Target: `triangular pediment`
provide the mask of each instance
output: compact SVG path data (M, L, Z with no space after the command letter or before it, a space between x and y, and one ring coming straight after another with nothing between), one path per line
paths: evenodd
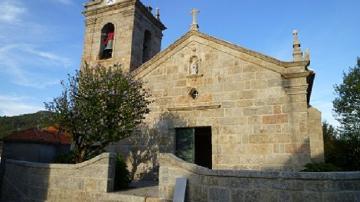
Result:
M198 43L214 48L231 55L236 57L247 62L252 63L280 74L285 75L289 73L288 69L291 69L288 67L295 67L300 66L305 67L308 65L308 61L292 62L285 62L263 54L255 51L250 50L234 44L227 42L205 34L197 31L189 31L184 35L172 44L167 48L156 55L150 60L142 65L137 69L132 72L137 78L141 78L153 71L162 63L175 54L187 46L192 43Z

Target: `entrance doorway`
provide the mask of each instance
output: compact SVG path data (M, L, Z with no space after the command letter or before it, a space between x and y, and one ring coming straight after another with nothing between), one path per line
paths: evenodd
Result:
M195 128L176 128L176 150L175 154L180 158L188 162L196 164L205 167L212 169L212 156L211 133L211 127L197 127Z

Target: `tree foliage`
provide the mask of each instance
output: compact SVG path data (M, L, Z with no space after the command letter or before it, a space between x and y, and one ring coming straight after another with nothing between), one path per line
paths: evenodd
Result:
M85 64L84 67L73 76L68 76L67 82L62 82L63 90L62 94L49 103L45 103L46 108L55 114L54 118L61 128L72 135L74 147L72 152L76 163L84 161L103 152L105 147L111 143L118 141L131 135L133 130L144 118L145 114L149 113L148 104L151 102L148 100L149 94L142 87L142 83L134 79L132 75L121 71L120 65L115 65L111 67L96 66L94 69Z
M323 122L322 125L323 132L324 146L324 152L325 162L332 162L336 161L334 160L337 156L338 153L336 152L337 144L337 140L336 129L330 124L326 122Z
M343 83L335 86L335 91L337 96L333 103L334 105L334 109L338 116L337 118L341 125L342 134L344 138L351 138L349 139L355 138L359 139L360 135L360 58L358 58L356 67L350 68L348 73L344 73L343 78Z
M344 73L343 78L343 82L340 84L335 86L335 91L337 96L333 102L334 110L337 115L337 119L341 125L339 129L339 138L337 147L340 151L342 156L341 159L343 166L350 170L360 170L360 58L358 58L357 63L354 67L349 69L348 73Z
M9 135L13 132L17 131L24 130L31 128L43 128L51 125L50 119L52 114L50 112L44 111L40 111L32 114L27 114L9 117L6 116L0 117L0 138L3 138Z

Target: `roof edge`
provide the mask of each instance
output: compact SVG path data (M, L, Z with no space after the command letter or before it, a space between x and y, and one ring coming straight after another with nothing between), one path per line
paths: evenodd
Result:
M282 61L273 57L269 56L266 55L259 52L244 48L240 46L217 38L203 33L198 31L190 30L185 34L165 49L157 54L152 58L148 61L140 66L131 73L135 76L137 76L138 75L145 70L154 63L160 59L165 55L174 49L180 44L192 36L197 36L225 46L234 50L240 51L241 52L266 61L276 65L281 66L285 68L291 67L304 66L306 69L310 62L311 61Z
M199 36L206 39L209 39L215 42L219 43L228 47L242 52L267 61L272 63L275 64L286 67L301 66L306 66L306 64L310 61L283 61L275 58L256 51L251 50L243 47L221 39L219 39L213 36L200 32L195 32L197 36Z
M192 36L192 33L195 31L189 31L165 49L154 56L151 59L144 63L136 69L131 72L134 76L136 76L145 70L155 62L162 58L162 57L174 49L180 44Z

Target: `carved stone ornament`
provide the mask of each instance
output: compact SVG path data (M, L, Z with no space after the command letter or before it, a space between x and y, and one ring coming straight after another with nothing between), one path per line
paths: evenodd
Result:
M193 56L192 58L191 56L190 63L190 67L189 69L190 75L197 75L199 71L199 62L200 62L197 56Z
M116 3L116 0L105 0L106 5L111 5Z

